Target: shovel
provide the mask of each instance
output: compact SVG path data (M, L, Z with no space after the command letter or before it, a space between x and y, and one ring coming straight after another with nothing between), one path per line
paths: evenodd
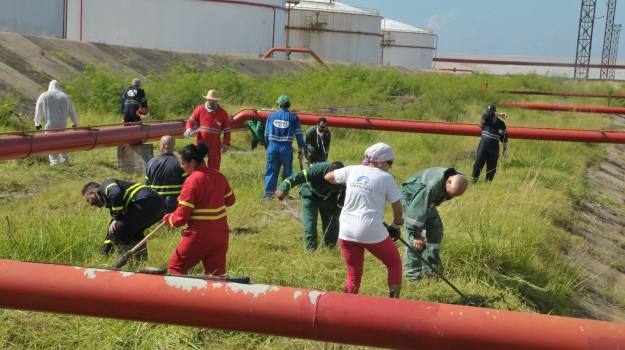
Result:
M118 269L124 266L128 261L131 256L146 242L162 228L166 225L166 222L163 222L151 232L142 240L137 244L130 250L124 253L110 268L116 268Z

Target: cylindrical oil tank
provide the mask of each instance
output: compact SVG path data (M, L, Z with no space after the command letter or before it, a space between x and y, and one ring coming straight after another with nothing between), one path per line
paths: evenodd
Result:
M400 66L417 69L432 69L432 65L435 48L435 36L431 30L418 28L403 23L388 19L382 20L382 31L383 35L382 42L382 57L383 65Z
M327 0L320 0L316 1L303 1L291 6L286 15L285 46L293 48L307 48L311 50L325 62L344 62L349 63L356 62L364 64L380 64L381 54L380 42L382 37L380 28L382 18L376 10L357 8ZM293 53L291 57L300 57L305 54Z
M119 45L141 48L181 52L214 53L253 56L260 56L273 47L282 45L284 32L285 8L283 0L244 0L238 1L216 0L106 0L68 0L68 39Z

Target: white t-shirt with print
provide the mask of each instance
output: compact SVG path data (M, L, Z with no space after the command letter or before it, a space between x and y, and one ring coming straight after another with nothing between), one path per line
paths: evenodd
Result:
M346 183L346 193L345 202L340 217L340 225L339 238L343 240L371 244L380 242L388 237L388 232L383 223L387 203L393 203L401 199L402 194L394 178L388 173L377 168L361 165L354 165L335 170L333 175L337 183Z

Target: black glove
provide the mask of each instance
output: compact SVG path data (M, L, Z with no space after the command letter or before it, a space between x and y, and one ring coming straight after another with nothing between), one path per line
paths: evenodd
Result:
M401 232L399 228L396 228L392 226L387 226L387 230L390 236L393 240L394 242L398 240L400 238L401 234Z
M103 245L101 253L103 253L101 254L107 256L110 254L114 247L113 243L109 242L107 242Z
M36 130L41 130L42 128L42 126L41 125L37 125L35 126Z

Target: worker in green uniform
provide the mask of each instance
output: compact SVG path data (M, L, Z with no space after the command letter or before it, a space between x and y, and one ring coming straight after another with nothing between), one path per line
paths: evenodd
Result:
M299 191L302 202L302 218L304 229L304 235L303 239L305 248L309 251L317 250L318 244L317 230L318 216L321 216L323 234L322 238L324 247L334 247L337 243L339 228L338 222L345 194L345 186L331 183L324 179L325 174L344 167L341 162L323 162L314 165L306 169L293 174L281 183L275 193L276 197L281 200L285 198L290 189L296 186L301 186Z
M266 148L267 147L264 141L264 131L265 127L263 121L248 120L246 123L251 133L252 137L251 150L255 150L259 143Z
M440 255L441 244L443 237L443 224L436 207L445 201L463 195L468 186L468 181L464 175L453 168L433 167L422 171L414 175L403 183L401 203L403 208L404 217L405 237L408 244L413 244L417 251L421 252L422 257L442 273L443 267ZM405 249L404 266L407 281L417 281L430 274L435 273L409 249Z

